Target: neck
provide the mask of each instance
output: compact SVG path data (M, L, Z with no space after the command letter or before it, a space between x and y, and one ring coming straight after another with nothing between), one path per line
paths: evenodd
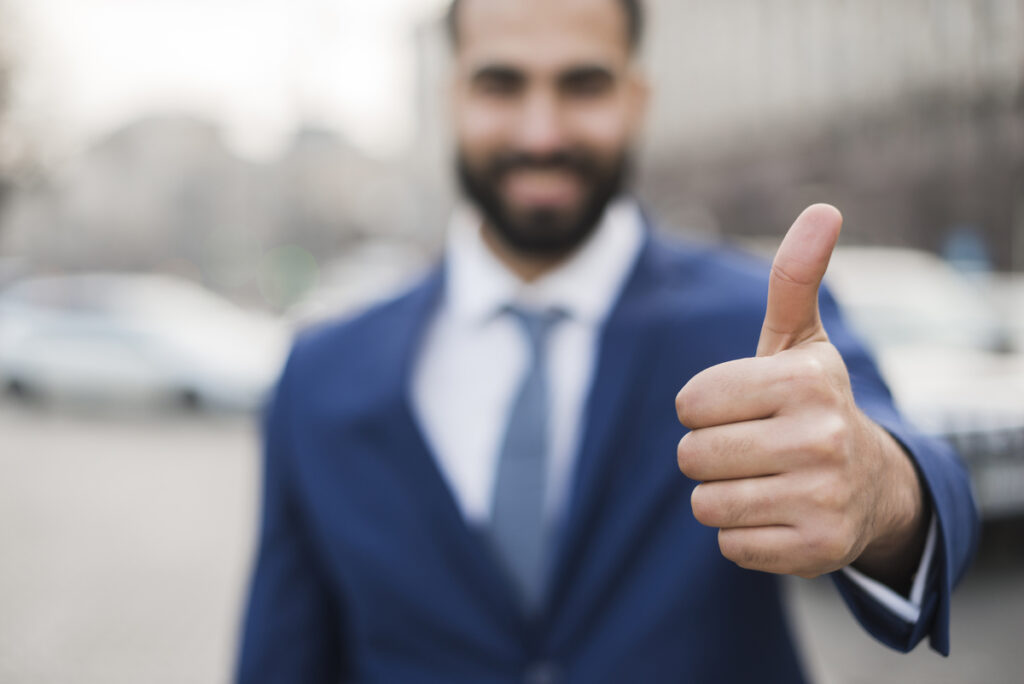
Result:
M550 272L566 261L574 251L553 255L530 255L514 249L507 244L489 224L485 222L482 227L482 235L484 242L492 253L511 271L524 282L532 282Z

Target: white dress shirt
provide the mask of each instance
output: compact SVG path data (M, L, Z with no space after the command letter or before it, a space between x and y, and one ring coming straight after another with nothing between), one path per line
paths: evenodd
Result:
M533 309L559 308L568 315L554 327L547 342L552 416L544 513L554 522L564 514L580 437L584 406L594 371L599 333L628 278L644 240L643 220L638 206L631 200L621 199L611 204L593 235L570 259L533 282L523 282L494 255L482 238L480 215L466 206L457 211L450 222L447 246L447 280L442 302L429 327L414 368L411 391L413 411L463 516L474 527L488 524L502 438L515 395L529 363L529 347L523 331L513 317L501 313L511 303ZM917 622L926 573L934 553L935 523L932 519L927 545L909 599L851 568L843 568L858 586L906 621Z
M481 222L472 210L463 207L452 219L447 246L447 281L443 301L425 337L413 375L412 403L418 420L465 518L473 524L486 524L490 518L492 496L504 428L518 388L530 360L525 334L514 318L500 313L510 303L533 309L556 307L568 314L552 329L548 342L548 365L552 412L545 510L548 517L557 518L566 502L585 400L591 382L599 331L624 283L643 243L643 229L638 207L626 200L613 203L593 235L565 264L536 280L526 284L506 268L484 243L480 230Z

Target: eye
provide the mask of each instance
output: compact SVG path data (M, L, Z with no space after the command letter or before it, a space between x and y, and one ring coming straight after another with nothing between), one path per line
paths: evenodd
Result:
M563 93L573 96L586 97L591 97L604 94L612 89L613 83L613 75L603 68L585 68L571 71L560 78L560 88Z
M493 67L489 67L481 70L475 74L472 80L474 89L482 93L490 95L508 96L517 94L522 90L525 80L522 74L512 69Z

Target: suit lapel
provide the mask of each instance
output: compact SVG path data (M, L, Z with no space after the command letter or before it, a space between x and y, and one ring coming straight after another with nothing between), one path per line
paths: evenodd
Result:
M410 489L420 498L418 506L434 527L434 538L451 560L449 566L466 575L464 585L476 593L474 600L509 628L520 630L525 626L514 592L483 534L468 524L463 515L415 416L411 403L411 388L416 359L426 330L443 294L446 276L443 264L414 292L406 303L407 308L398 317L402 322L402 328L397 331L400 347L388 357L397 360L382 380L385 405L379 415L389 422L388 429L394 441L394 452L403 462L407 475L414 484Z
M643 247L631 274L601 333L595 370L587 401L582 434L583 438L578 455L569 509L556 550L550 594L550 608L554 612L565 597L570 579L575 575L575 566L581 557L601 504L602 494L606 489L610 461L614 455L614 437L620 430L631 392L643 384L638 374L652 369L643 361L649 358L659 338L655 326L657 318L651 314L652 299L649 294L657 284L655 262L657 250L649 231Z

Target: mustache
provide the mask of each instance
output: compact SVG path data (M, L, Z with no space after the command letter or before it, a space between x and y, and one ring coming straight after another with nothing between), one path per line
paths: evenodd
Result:
M494 158L489 166L489 171L492 176L497 178L514 171L525 170L562 170L571 172L584 177L591 177L594 173L597 166L592 158L587 154L571 150L559 150L545 155L537 155L526 153L513 152L500 155Z

